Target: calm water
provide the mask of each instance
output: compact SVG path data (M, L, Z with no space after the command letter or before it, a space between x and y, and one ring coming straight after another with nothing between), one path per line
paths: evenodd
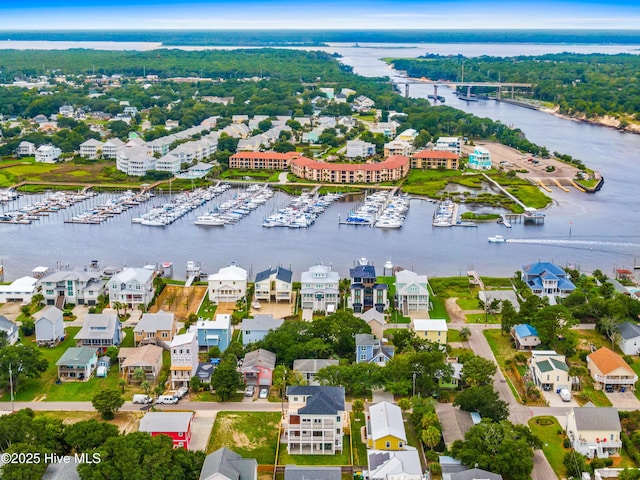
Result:
M459 100L443 87L438 92L446 97L446 104L521 128L529 139L554 151L571 154L602 173L606 180L604 189L594 195L553 190L554 205L549 209L543 227L514 224L511 230L493 223L473 228L434 228L430 225L435 204L419 200L413 201L403 228L395 231L338 225L338 216L344 217L355 204L351 202L334 203L308 230L266 229L261 227L262 218L287 201L287 196L281 193L237 224L221 228L193 225L196 216L211 207L217 200L165 228L147 227L129 223L137 211L130 211L102 225L71 225L62 223L71 213L59 213L30 226L0 225L0 257L4 262L7 280L27 274L37 265L53 266L57 260L74 265L83 265L96 258L107 264L135 266L166 261L174 262L174 277L183 277L187 260L201 261L204 271L211 273L233 261L255 273L272 265L280 264L293 269L295 279L313 263L324 262L345 275L355 259L364 256L372 260L380 270L385 261L434 276L465 274L470 267L485 275L510 275L523 264L540 260L576 265L587 271L598 268L611 275L614 268L633 266L635 257L640 255L640 197L636 193L640 180L640 136L558 118L535 111L489 101L467 103ZM342 54L344 63L352 65L356 73L369 76L394 75L398 74L377 59L390 56L417 56L428 52L473 55L506 55L569 51L639 52L637 46L501 45L423 45L398 48L333 45L328 49ZM434 92L425 86L411 85L411 96L425 96ZM486 237L501 234L513 241L505 244L489 244Z

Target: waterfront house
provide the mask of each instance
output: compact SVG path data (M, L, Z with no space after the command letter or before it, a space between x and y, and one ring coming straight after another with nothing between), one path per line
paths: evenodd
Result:
M58 378L62 380L74 380L87 381L91 376L96 368L98 359L97 354L98 352L96 348L81 346L83 347L71 347L67 349L56 363L58 371Z
M433 343L437 343L441 345L446 345L447 341L447 335L448 329L446 320L442 319L416 319L412 321L414 331L417 337L423 339L427 340Z
M271 386L273 373L276 363L276 354L267 350L262 349L258 349L245 354L240 370L244 377L244 381L247 386L266 387Z
M102 152L103 143L96 139L91 138L84 142L80 144L80 148L79 153L81 157L89 159L96 159L100 157Z
M439 137L434 145L433 150L438 151L446 151L451 152L455 154L459 157L461 155L462 147L462 141L461 137Z
M282 301L290 304L292 297L292 271L279 266L265 270L256 274L254 288L254 299L259 301L264 300L270 303L273 299L276 303Z
M197 340L199 349L207 350L215 346L219 347L220 351L224 352L229 345L232 336L231 319L231 314L216 314L215 320L206 320L201 318L197 320L196 324L191 326L191 329L195 329L197 333Z
M176 389L184 386L188 387L191 379L195 374L198 367L198 350L197 335L195 331L189 331L189 332L175 336L170 344L171 360L170 374L171 388Z
M146 380L154 382L157 380L163 365L163 348L152 344L148 344L137 348L121 347L118 353L118 359L120 367L120 374L129 382L133 381L135 370L142 369L145 374Z
M380 312L384 312L388 307L389 303L387 297L388 289L388 285L384 283L377 283L377 278L374 265L362 257L355 267L350 269L351 284L350 291L350 295L348 299L348 307L353 309L354 313L363 313L373 308Z
M424 478L418 452L415 447L409 447L404 450L367 450L367 460L369 472L368 476L369 480L389 480L393 479L412 480L423 480Z
M7 285L0 285L0 303L14 302L18 302L25 305L30 304L34 295L38 294L40 288L38 280L31 276L25 276L15 280Z
M571 442L572 448L578 453L591 458L606 458L619 455L622 444L620 436L621 432L621 427L617 408L611 407L596 407L590 402L583 406L572 408L567 416L566 431Z
M63 316L63 311L54 306L48 306L34 314L35 322L35 330L36 342L38 346L45 346L54 347L65 338L65 330Z
M337 310L339 299L339 287L340 277L338 273L332 270L330 266L319 265L315 265L301 275L301 303L303 310L308 310L331 313Z
M335 359L295 359L293 365L293 370L300 373L307 385L320 385L315 379L316 374L322 369L331 366L339 366L339 360Z
M192 432L192 427L194 412L149 412L140 420L139 431L148 433L152 436L163 435L169 436L173 442L173 448L182 448L189 449Z
M100 353L104 353L109 346L119 346L122 336L122 326L115 312L106 313L104 312L99 314L87 314L84 319L82 328L75 337L75 339L79 345L87 347L97 348Z
M243 346L245 347L250 344L263 340L268 333L273 330L277 330L284 323L284 319L274 319L272 314L255 314L253 319L247 318L243 319L241 323L242 341Z
M412 169L432 169L443 168L449 170L457 170L459 165L459 155L450 151L427 150L423 150L411 155L410 160Z
M60 310L64 308L65 303L72 303L78 305L96 306L99 296L105 292L106 281L102 279L102 275L99 271L92 269L78 269L69 270L59 270L44 276L40 281L45 302L48 305L56 305Z
M29 156L34 156L36 152L35 144L27 141L21 141L18 146L16 150L16 156L20 157Z
M156 273L152 270L143 268L126 268L114 275L109 281L109 297L111 302L119 302L127 305L131 308L135 308L139 305L149 305L153 298L155 291L153 287L153 281Z
M376 404L370 405L366 419L366 430L367 448L379 450L406 450L407 440L402 413L401 409L397 405L384 401Z
M469 154L469 158L467 164L468 168L476 170L490 170L492 166L491 154L489 150L485 148L480 146L476 146L473 152Z
M176 321L174 313L161 310L156 313L144 313L140 320L134 328L134 341L137 346L149 343L157 344L161 346L165 345L169 345L176 333Z
M426 275L419 275L414 272L407 270L401 270L395 273L396 289L397 307L403 315L407 316L413 312L428 312L429 308L429 300L428 279Z
M640 327L638 324L626 321L619 325L618 328L620 335L618 346L625 355L638 355L640 351Z
M156 166L156 159L153 155L149 147L145 146L131 145L128 143L118 150L116 157L116 169L130 176L144 176L150 170L155 170Z
M234 303L246 297L247 283L247 271L233 264L229 266L221 268L216 274L209 275L208 280L208 285L209 301L217 304L221 302L230 302Z
M62 153L61 149L53 145L47 144L49 145L42 145L38 147L35 153L35 161L41 163L57 163L58 159Z
M530 374L537 387L543 390L556 392L562 389L572 390L572 382L565 356L559 354L554 351L534 351L528 361Z
M576 287L562 268L549 262L537 262L533 264L527 265L521 267L521 279L530 289L535 295L541 298L548 297L551 305L556 304L555 297L564 298L574 291Z
M394 356L394 347L384 343L377 339L371 334L355 334L356 352L356 363L374 363L383 366Z
M3 315L0 315L0 330L6 334L7 345L12 345L16 344L19 339L19 327L13 322L8 319Z
M343 443L344 429L348 427L345 403L345 392L343 387L325 386L288 386L286 392L288 409L283 420L284 440L289 454L334 454L343 450Z
M200 473L199 480L257 480L258 477L257 470L258 465L256 459L246 459L232 450L223 447L206 456Z
M513 338L517 349L522 350L530 350L539 345L541 342L536 328L528 324L519 324L512 327L510 332L512 337Z
M588 369L594 381L594 386L596 389L619 390L624 391L625 389L634 390L638 377L634 371L624 360L620 355L606 347L602 347L586 357Z

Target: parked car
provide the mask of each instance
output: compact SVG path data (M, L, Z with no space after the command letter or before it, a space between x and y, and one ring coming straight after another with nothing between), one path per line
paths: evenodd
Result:
M261 388L259 392L258 398L263 399L269 398L268 397L269 389L267 388Z
M132 402L135 404L148 404L153 402L153 400L149 395L143 394L135 394L134 393Z
M178 397L171 395L162 395L157 398L155 403L158 404L177 404L179 400Z
M244 392L245 397L251 397L254 395L255 391L255 387L253 386L248 386L245 390L245 394Z
M614 390L613 385L607 384L609 385L605 385L605 391L608 393L612 393Z
M180 399L182 399L188 392L188 387L182 387L176 391L174 395Z
M571 394L569 390L565 388L561 389L560 388L559 394L561 399L565 402L570 402L572 397L571 398Z

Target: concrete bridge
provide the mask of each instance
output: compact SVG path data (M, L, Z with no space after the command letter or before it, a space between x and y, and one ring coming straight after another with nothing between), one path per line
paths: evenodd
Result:
M405 97L409 97L409 86L413 84L432 85L434 89L434 97L437 101L438 95L437 91L439 86L458 87L467 87L467 92L466 97L471 99L471 87L482 87L497 88L497 99L500 100L503 88L511 89L511 96L513 96L515 88L531 88L535 85L530 83L506 82L488 82L458 81L432 80L424 78L417 79L415 78L405 78L394 82L397 86L405 85Z

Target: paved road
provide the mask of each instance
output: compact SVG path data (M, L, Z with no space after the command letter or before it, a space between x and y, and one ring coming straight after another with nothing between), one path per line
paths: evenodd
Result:
M156 410L169 411L173 410L182 411L188 410L199 411L266 411L270 412L277 411L281 411L282 407L280 403L274 402L201 402L181 401L177 404L173 405L161 405L155 406ZM96 411L90 402L14 402L14 407L15 411L26 408L29 408L35 411ZM125 402L120 411L138 411L146 409L142 405ZM11 411L11 406L10 402L0 402L0 410Z

